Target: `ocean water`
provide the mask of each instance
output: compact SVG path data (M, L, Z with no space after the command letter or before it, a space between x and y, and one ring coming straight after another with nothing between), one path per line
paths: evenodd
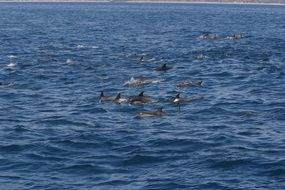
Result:
M138 4L46 3L16 3L10 4L0 3L0 185L0 190L30 190L47 189L51 190L106 189L220 189L243 190L285 189L285 6L229 5L155 4ZM101 90L107 95L115 95L120 92L124 96L132 96L144 91L146 96L157 98L160 102L144 105L119 104L97 101ZM127 87L128 80L142 75L161 82L135 87ZM138 112L155 110L160 106L169 114L162 117L144 118L137 118ZM182 97L192 98L195 100L177 105L170 102L179 92ZM189 86L178 88L178 84L186 80L203 81L202 86ZM154 69L165 63L173 68L165 72L159 72ZM231 38L236 33L237 39Z

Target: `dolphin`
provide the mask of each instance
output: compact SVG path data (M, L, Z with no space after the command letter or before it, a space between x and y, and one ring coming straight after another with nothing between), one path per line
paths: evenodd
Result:
M236 40L243 38L242 37L242 35L240 34L234 34L230 36L225 37L227 38L225 39Z
M159 117L167 115L167 114L164 110L163 112L163 108L159 108L155 111L153 111L139 112L138 115L140 117Z
M147 78L142 75L137 78L133 78L133 77L128 81L126 81L124 85L128 85L130 87L135 87L151 84L163 82L163 81L164 80L154 79Z
M198 81L195 83L193 84L196 86L202 87L203 85L203 81L201 80L199 81Z
M155 69L157 71L166 71L172 69L172 67L169 67L165 64L162 65L162 66Z
M202 35L199 37L200 39L211 40L218 39L219 36L217 34L209 33L207 34Z
M120 104L124 102L127 102L129 100L126 98L121 96L121 93L118 93L118 94L114 100L112 100L116 103Z
M177 94L173 101L173 103L179 103L177 104L184 102L190 102L194 100L191 98L182 98L181 99L180 94Z
M101 93L99 97L99 100L100 102L105 101L112 101L116 98L113 96L105 96L102 90Z
M129 57L133 59L138 60L138 63L146 61L145 56L147 55L144 53L134 53L126 56Z
M144 55L141 55L140 59L138 60L141 62L145 61L144 60Z
M145 104L157 102L158 101L150 97L144 96L144 92L141 92L139 95L131 97L129 100L130 104Z

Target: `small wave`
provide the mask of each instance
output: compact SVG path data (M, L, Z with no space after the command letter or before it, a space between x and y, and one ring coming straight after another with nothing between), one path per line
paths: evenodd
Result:
M57 168L56 170L59 171L69 174L77 175L80 174L93 174L91 175L97 174L108 173L108 169L104 167L100 166L98 166L91 164L75 164L73 165L69 165L71 166Z
M124 160L122 164L127 166L132 165L151 164L154 163L160 163L164 160L160 157L156 156L150 156L140 155L136 155L128 159Z
M13 180L19 180L24 179L22 177L10 175L2 175L4 174L0 175L0 179Z
M149 185L144 186L142 189L192 189L188 187L190 186L186 184L185 185L185 181L180 181L180 184L179 181L174 182L170 182L173 180L171 179L168 180L163 181L161 180L152 180L150 183L148 180Z
M0 145L0 152L9 153L13 153L20 152L26 150L28 150L34 147L34 145L30 144L21 144L23 145L15 144L11 144L7 145Z
M202 143L199 141L198 143L196 139L184 139L178 138L174 139L173 138L169 139L158 139L150 141L148 142L152 144L152 146L159 147L165 147L163 146L170 147L188 147L197 146L195 145L200 144L202 147Z
M202 109L196 112L194 112L194 114L202 116L211 115L214 113L225 114L225 115L229 115L233 114L233 112L222 108L218 107L215 105L213 106L212 106L209 108ZM217 116L216 114L215 116Z
M83 122L68 120L70 119L58 118L51 118L53 117L39 121L35 122L38 124L42 124L55 125L62 126L66 125L71 126L89 126L89 124Z
M13 145L0 145L0 151L13 152L17 151L21 151L22 149L21 145L11 144Z
M230 189L227 187L223 184L219 182L213 181L209 181L211 182L207 182L200 185L200 188L203 189ZM234 189L230 188L232 190L237 190L235 189Z
M0 88L9 87L16 85L14 83L10 83L0 82Z
M279 168L275 169L271 169L264 172L262 173L268 176L280 177L280 178L284 179L285 175L285 168ZM277 167L281 167L283 166L279 166Z
M97 186L110 186L110 185L118 187L118 186L123 185L129 185L129 181L123 180L110 180L97 184Z
M207 161L213 168L222 169L236 168L242 166L248 165L252 163L249 159L242 158L230 159L226 160L223 158L219 159L211 159Z
M87 148L91 148L91 149L95 146L100 146L100 144L96 141L92 142L88 141L87 142L83 141L67 140L61 140L60 141L56 141L52 142L60 146L70 149L80 150L84 148L87 149Z
M22 133L30 131L26 128L27 127L20 125L18 125L14 127L14 131L18 133Z
M285 166L285 159L281 159L279 160L273 160L265 161L261 162L262 165L267 168L274 169L279 168L281 166ZM280 152L278 151L276 150L276 152Z
M83 109L84 112L92 113L96 114L97 113L107 113L107 110L106 110L102 108L91 108L87 109Z
M69 159L67 158L60 157L56 156L46 155L40 154L33 153L29 154L24 154L25 157L33 160L43 161L47 161L54 162L52 161L59 162L66 161Z

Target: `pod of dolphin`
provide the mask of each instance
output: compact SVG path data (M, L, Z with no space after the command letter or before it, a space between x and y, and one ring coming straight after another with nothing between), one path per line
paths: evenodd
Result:
M127 103L131 104L132 105L143 105L148 104L155 103L159 102L159 100L149 96L145 96L143 91L137 95L128 97L121 96L121 93L118 93L117 96L106 96L102 90L101 93L99 97L99 102L113 102L118 104ZM138 114L139 117L147 117L164 116L168 114L162 109L164 108L160 107L158 109L154 111L140 112ZM180 97L180 93L178 93L170 102L177 104L183 103L190 102L194 100L194 98Z
M155 98L145 95L143 91L136 95L127 97L123 96L119 93L115 96L111 96L105 95L102 90L99 98L99 102L112 102L117 104L128 103L131 105L143 105L147 104L156 103L160 101ZM133 77L128 81L124 83L124 86L133 87L138 87L151 84L160 83L165 80L154 79L148 78L142 75L136 78ZM137 116L142 118L149 117L160 117L164 116L169 115L166 111L165 112L161 106L157 110L151 111L146 111L137 113ZM204 87L202 79L197 81L188 80L183 80L175 86L180 89L190 87ZM180 92L176 96L168 101L172 103L178 105L185 103L190 102L196 99L196 98L181 97ZM147 61L146 54L139 54L135 53L129 57L135 58L139 63L143 63ZM199 39L208 40L215 40L220 37L216 34L208 33L210 34L205 34L199 37ZM155 71L162 72L166 72L174 68L164 63L161 66L156 68ZM227 36L225 39L237 40L243 37L239 34L233 34L235 35ZM197 59L201 59L199 56Z

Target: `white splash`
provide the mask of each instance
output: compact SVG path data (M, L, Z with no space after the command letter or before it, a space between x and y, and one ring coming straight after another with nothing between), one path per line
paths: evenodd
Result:
M8 58L13 59L18 57L15 55L8 55Z
M68 64L73 64L74 63L72 59L67 59L66 62Z
M7 65L7 67L12 68L16 67L18 65L14 63L11 63Z
M86 46L82 45L77 45L77 48L84 48Z
M131 77L131 79L125 82L124 85L124 86L135 87L141 86L144 85L151 84L160 83L164 81L163 79L150 79L142 77L137 78Z

